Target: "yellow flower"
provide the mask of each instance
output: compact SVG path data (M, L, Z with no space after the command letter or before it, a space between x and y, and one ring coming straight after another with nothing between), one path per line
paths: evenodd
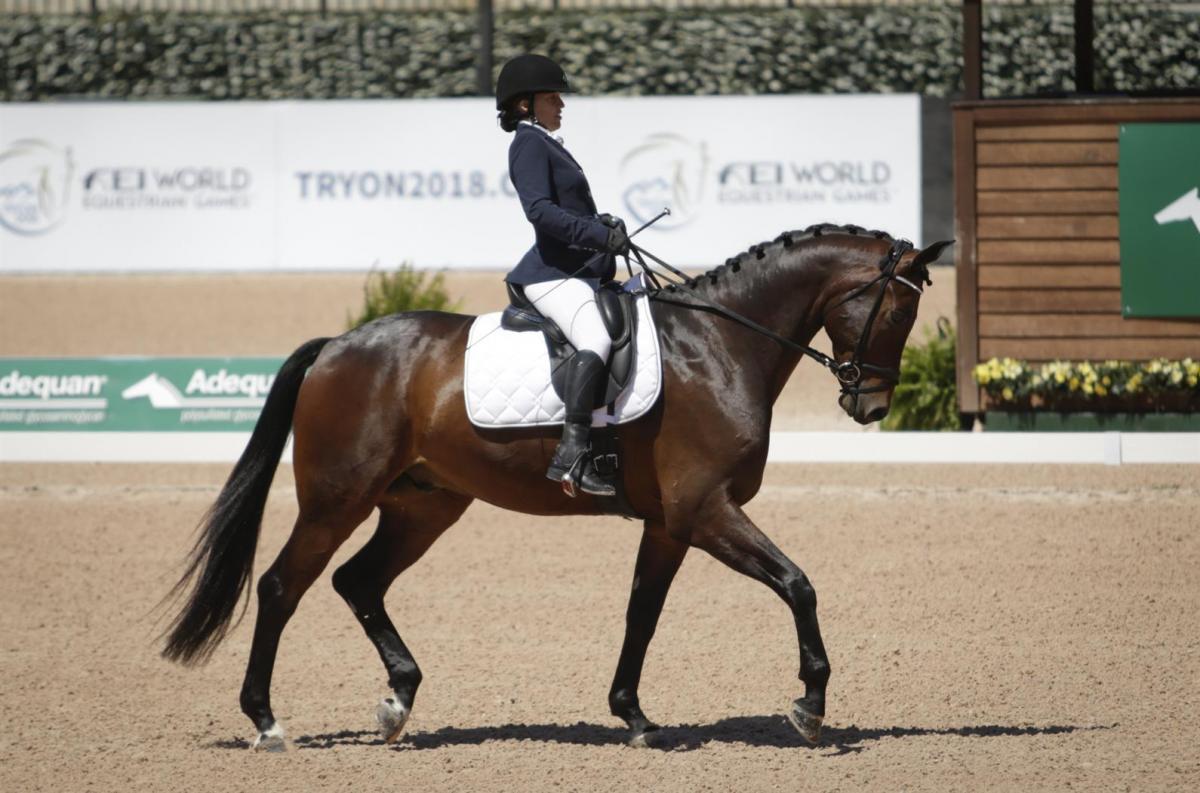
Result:
M1014 399L1014 393L1010 387L1005 387L1002 392L1002 395L1005 400L1010 401Z
M1085 382L1082 387L1082 389L1085 393L1090 394L1094 393L1094 388L1091 382Z
M1112 381L1111 377L1106 375L1102 378L1101 383L1102 381L1103 386L1107 387L1112 385Z
M1108 393L1106 388L1100 384L1095 387L1095 394L1099 396L1104 396Z
M1076 377L1071 377L1068 384L1071 391L1079 390L1080 383L1079 379Z

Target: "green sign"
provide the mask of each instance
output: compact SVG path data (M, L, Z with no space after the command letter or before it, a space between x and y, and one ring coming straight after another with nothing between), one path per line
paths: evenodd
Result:
M1200 123L1123 124L1120 131L1119 158L1119 209L1122 309L1125 317L1200 317Z
M100 358L80 359L0 358L0 431L248 431L253 428L283 358Z

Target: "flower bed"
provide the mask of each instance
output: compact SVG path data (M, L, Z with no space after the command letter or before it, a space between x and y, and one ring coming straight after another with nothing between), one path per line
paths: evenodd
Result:
M1041 364L1032 364L1008 358L994 359L975 366L972 375L985 392L989 409L1008 411L1044 410L1066 412L1080 411L1114 413L1179 412L1183 413L1200 412L1200 363L1189 358L1179 361L1157 359L1145 362L1112 361L1094 362L1055 361Z

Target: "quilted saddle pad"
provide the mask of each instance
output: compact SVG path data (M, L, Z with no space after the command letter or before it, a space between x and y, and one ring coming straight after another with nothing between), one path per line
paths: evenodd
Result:
M465 395L468 417L475 426L486 428L560 425L564 418L565 406L552 387L550 361L543 334L535 331L513 332L500 327L501 313L479 315L471 326L465 358ZM615 401L611 415L606 407L593 412L592 426L627 423L645 414L659 398L662 383L660 351L647 296L642 294L635 302L638 318L636 342L636 362L628 384Z

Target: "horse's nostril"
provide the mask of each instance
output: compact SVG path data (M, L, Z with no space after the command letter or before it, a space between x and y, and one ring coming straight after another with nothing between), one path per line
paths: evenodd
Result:
M867 415L868 422L875 422L883 419L888 414L888 407L884 407L880 406L870 411Z

